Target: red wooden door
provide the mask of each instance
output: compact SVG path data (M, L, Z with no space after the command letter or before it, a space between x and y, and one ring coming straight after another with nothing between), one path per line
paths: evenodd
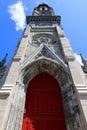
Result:
M61 90L59 84L55 78L49 74L45 72L41 73L32 79L29 84L27 91L26 100L25 109L25 113L22 126L22 130L66 130L66 127L64 113L62 99L61 94Z

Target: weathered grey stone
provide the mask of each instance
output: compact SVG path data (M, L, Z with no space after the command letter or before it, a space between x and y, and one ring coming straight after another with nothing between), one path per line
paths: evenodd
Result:
M22 128L22 123L23 119L25 102L27 89L29 83L34 77L42 72L47 72L53 76L59 83L61 87L61 91L62 95L65 118L66 122L67 130L87 130L86 122L84 116L82 109L83 106L83 109L85 114L86 120L87 118L87 102L86 104L87 98L87 75L85 75L79 63L76 59L74 55L74 53L69 42L66 37L63 30L60 26L60 17L51 16L50 18L48 15L46 19L43 15L43 17L36 17L30 16L32 17L27 17L27 20L28 24L20 41L15 52L15 54L12 60L10 65L7 70L6 75L3 80L3 81L0 85L0 106L1 104L0 111L0 116L3 117L2 121L0 117L0 129L3 130L21 130ZM35 21L39 18L40 21ZM1 99L5 96L5 99ZM29 20L31 19L34 20L34 21ZM41 23L41 19L42 21L44 23ZM79 96L80 94L80 99L79 101ZM47 20L48 17L48 22ZM77 91L78 88L78 93ZM81 104L80 102L81 99ZM79 95L78 94L79 91ZM82 103L82 107L81 106Z

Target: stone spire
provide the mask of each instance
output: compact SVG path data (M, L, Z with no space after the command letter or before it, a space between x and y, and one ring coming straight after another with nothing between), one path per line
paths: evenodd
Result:
M0 61L0 67L4 67L4 65L5 65L8 54L6 53L5 57Z
M84 59L81 53L80 55L82 60L83 66L82 67L84 72L87 73L87 60Z

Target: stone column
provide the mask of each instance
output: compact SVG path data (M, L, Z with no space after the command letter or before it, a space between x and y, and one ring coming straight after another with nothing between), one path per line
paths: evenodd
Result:
M7 123L6 128L3 130L21 130L22 124L23 114L25 102L25 98L24 85L21 83L17 82L17 83L15 87L12 95L12 99L10 101L10 109Z

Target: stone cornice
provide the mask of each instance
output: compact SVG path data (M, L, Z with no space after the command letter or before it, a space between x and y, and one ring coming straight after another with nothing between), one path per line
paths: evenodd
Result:
M61 21L61 16L27 16L26 19L28 25L30 22L40 22L38 21L43 22L54 22L52 21L58 22L59 26Z

